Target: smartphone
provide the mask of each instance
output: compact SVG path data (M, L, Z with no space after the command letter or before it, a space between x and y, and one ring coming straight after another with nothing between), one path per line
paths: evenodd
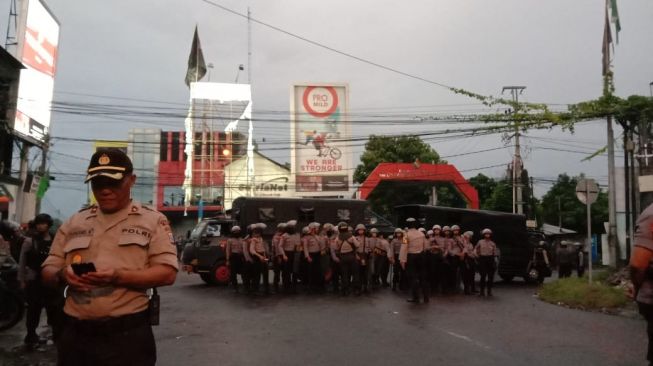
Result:
M75 263L71 264L73 271L75 275L80 276L86 273L91 272L96 272L96 269L93 262L84 262L82 263Z

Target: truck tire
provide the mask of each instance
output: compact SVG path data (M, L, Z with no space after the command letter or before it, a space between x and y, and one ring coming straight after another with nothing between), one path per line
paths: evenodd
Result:
M503 281L507 283L511 282L514 278L514 275L504 274L499 274L500 277Z
M226 285L229 283L230 275L230 268L226 265L225 261L220 261L215 264L210 273L211 281L216 285Z

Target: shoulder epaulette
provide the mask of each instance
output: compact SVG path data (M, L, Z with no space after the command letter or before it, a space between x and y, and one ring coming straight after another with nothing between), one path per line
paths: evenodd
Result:
M90 205L86 207L84 207L78 211L78 213L85 212L83 211L91 210L93 212L97 210L98 206L94 204L95 205Z

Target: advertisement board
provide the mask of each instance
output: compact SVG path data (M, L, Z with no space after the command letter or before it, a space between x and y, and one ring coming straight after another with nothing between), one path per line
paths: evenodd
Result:
M352 172L351 129L348 118L348 85L343 83L312 83L293 86L291 96L291 173L294 178L294 185L298 196L312 197L325 196L347 196L351 188Z
M42 143L48 133L51 117L51 106L53 95L60 27L58 22L43 2L38 0L24 0L19 28L18 59L27 67L21 70L15 119L13 129L20 135Z

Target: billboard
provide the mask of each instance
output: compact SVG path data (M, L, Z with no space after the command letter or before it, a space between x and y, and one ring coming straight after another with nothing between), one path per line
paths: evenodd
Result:
M13 129L19 135L42 143L50 128L51 110L51 103L53 98L54 80L56 69L57 53L60 27L58 22L42 1L38 0L24 0L18 31L19 41L17 58L27 67L21 71L18 92L18 98Z
M313 83L307 84L293 85L291 95L291 173L294 178L294 185L298 196L347 196L351 189L352 173L351 129L348 118L348 85L343 83Z

